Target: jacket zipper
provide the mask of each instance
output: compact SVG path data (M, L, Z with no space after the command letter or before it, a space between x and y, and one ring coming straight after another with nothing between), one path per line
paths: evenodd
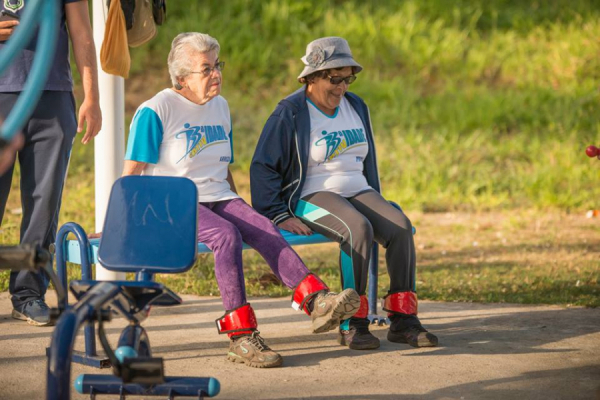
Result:
M373 147L372 152L373 150L373 157L375 166L375 170L377 175L377 179L379 186L379 192L381 193L382 189L381 188L381 181L379 172L378 167L377 158L375 150L375 141L374 134L370 113L369 107L365 104L365 105L367 109L367 116L370 127Z
M300 181L298 180L300 179L295 179L294 181L287 185L283 188L282 187L282 192L286 190L294 184Z
M296 144L296 151L297 153L300 170L300 177L296 180L298 184L291 194L291 195L288 201L288 208L292 217L296 217L294 212L291 208L291 202L297 190L298 190L302 175L302 166L299 149L298 138L296 126L296 116L294 113L293 117L294 127L294 136ZM294 182L293 182L289 185L293 185Z

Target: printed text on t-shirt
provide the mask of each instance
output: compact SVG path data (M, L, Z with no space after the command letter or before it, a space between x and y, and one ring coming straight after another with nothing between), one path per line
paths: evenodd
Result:
M222 125L218 125L192 126L188 123L184 124L185 130L177 133L175 137L178 139L183 138L184 133L187 141L186 152L177 162L178 163L187 156L193 158L203 150L211 145L228 141L227 135Z

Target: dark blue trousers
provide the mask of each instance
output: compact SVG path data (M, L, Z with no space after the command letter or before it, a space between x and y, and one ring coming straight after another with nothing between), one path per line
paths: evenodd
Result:
M17 157L20 167L21 177L20 181L21 201L23 212L20 233L20 243L40 243L46 250L55 240L62 193L68 166L70 154L77 127L75 112L75 103L72 92L44 91L34 113L23 129L25 143ZM48 283L44 275L23 271L11 273L9 287L12 303L15 308L29 301L44 298ZM11 186L14 164L4 175L0 176L0 221L2 220ZM13 107L20 93L0 93L0 117L5 118Z

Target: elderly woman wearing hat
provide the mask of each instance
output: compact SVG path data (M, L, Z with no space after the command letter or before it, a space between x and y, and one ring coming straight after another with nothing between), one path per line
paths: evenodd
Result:
M322 281L309 271L295 252L289 246L273 223L253 210L236 192L229 165L233 160L231 118L227 102L220 95L224 63L219 58L220 43L205 33L182 33L174 39L168 58L168 66L173 86L160 92L138 108L131 124L126 156L124 175L140 174L145 175L184 176L194 181L198 189L198 239L203 242L213 251L215 260L215 273L226 313L216 321L219 333L227 333L230 338L228 360L262 368L282 365L282 357L267 346L257 330L256 315L246 299L242 261L242 241L246 242L261 254L277 277L289 288L293 288L292 307L303 310L311 316L313 332L318 333L337 328L341 320L352 316L358 309L360 302L358 294L352 288L339 294L331 293Z
M342 287L356 289L361 296L361 305L358 312L340 325L338 342L353 349L374 349L380 346L379 340L369 332L368 305L365 295L368 269L373 239L386 248L386 262L390 280L390 289L384 300L384 309L388 312L392 322L387 337L389 341L409 344L416 347L435 346L438 342L437 337L425 330L417 317L417 295L415 291L415 251L411 223L404 213L393 207L381 196L374 141L368 106L355 94L348 92L348 88L362 68L353 58L347 40L337 37L319 38L310 43L302 60L305 66L298 79L304 86L280 102L265 124L251 164L251 189L253 207L281 228L298 234L309 235L314 231L340 243L340 263Z

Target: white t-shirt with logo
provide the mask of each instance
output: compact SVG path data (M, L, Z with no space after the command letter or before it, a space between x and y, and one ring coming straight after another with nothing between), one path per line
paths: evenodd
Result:
M131 123L125 159L147 163L142 175L178 176L190 178L198 187L198 202L213 202L240 197L232 191L227 180L228 166L233 160L231 119L227 101L222 96L217 96L204 105L195 104L171 89L165 89L139 107Z
M310 142L310 149L306 179L302 190L301 197L320 191L329 191L345 197L351 197L370 188L363 173L363 162L368 153L369 149L364 126L359 116L347 100L343 98L334 115L330 116L320 111L314 103L307 99L311 123Z

